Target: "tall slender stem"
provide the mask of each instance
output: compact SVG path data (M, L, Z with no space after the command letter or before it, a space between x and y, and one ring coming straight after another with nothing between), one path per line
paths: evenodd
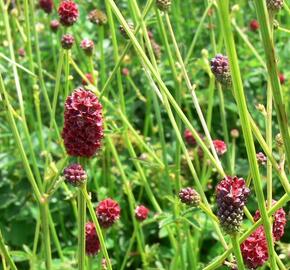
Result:
M254 0L255 5L258 19L260 26L263 45L265 53L266 61L267 68L270 79L271 87L273 94L274 103L277 114L278 121L282 137L283 137L284 144L286 156L286 160L288 161L288 164L290 164L290 140L288 120L282 95L281 86L279 80L279 74L277 64L277 60L275 52L274 44L270 26L269 18L266 5L266 1Z
M266 236L271 266L272 269L277 269L274 253L274 246L272 234L271 229L271 224L268 216L266 210L265 201L262 188L260 175L258 166L256 158L256 154L248 113L243 87L234 40L233 34L232 32L229 14L229 0L218 0L218 9L220 17L226 49L229 59L232 78L233 84L234 95L236 99L237 104L243 132L250 167L253 178L254 186L260 211L262 218Z
M8 263L12 270L17 270L17 268L14 262L11 257L7 248L5 245L3 237L1 231L0 232L0 248L1 254L5 259Z
M94 208L92 204L89 196L85 188L81 188L81 191L84 198L92 219L96 229L97 234L99 239L102 252L103 253L106 260L106 264L108 268L108 270L112 270L112 266L109 257L105 243L105 241L97 218L96 215Z
M86 204L81 190L79 190L78 195L78 269L80 270L84 270L85 268L85 230L86 216L85 211L86 213Z
M40 203L40 212L41 218L42 224L41 222L42 230L42 238L44 246L45 258L46 268L47 270L51 270L52 268L51 248L50 243L50 232L49 227L48 212L49 214L48 202L44 200L44 201Z
M237 263L238 269L239 270L243 270L245 269L243 261L243 258L241 253L240 246L238 241L239 237L239 234L236 234L231 237L232 243L233 248Z

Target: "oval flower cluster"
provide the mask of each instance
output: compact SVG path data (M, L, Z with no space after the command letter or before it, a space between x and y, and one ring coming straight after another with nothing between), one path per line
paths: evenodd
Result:
M248 197L250 193L250 191L246 186L245 180L243 178L239 178L235 176L233 177L228 176L220 182L216 188L216 193L218 208L218 212L217 214L220 221L222 227L226 233L231 234L238 232L243 218L243 208L245 205Z
M71 164L71 165L64 169L64 175L66 182L74 186L80 186L86 181L87 177L86 173L82 166L79 164Z
M65 0L61 2L58 9L58 12L60 19L61 24L65 26L70 26L74 24L77 20L79 16L79 12L77 4L70 0Z
M264 265L264 263L268 260L269 254L268 256L267 242L263 226L259 226L257 230L252 233L241 245L241 250L244 262L251 269L255 269L259 267ZM284 234L284 230L286 223L286 214L282 207L276 211L274 215L274 219L272 233L275 241L279 241ZM255 214L254 219L256 221L260 219L260 213L258 209ZM277 202L273 200L272 204L273 205Z
M100 244L98 236L96 232L95 226L93 222L87 222L85 226L85 236L86 246L85 244L86 254L89 256L93 256L97 254L99 252L100 248Z
M51 0L39 0L39 6L44 12L48 14L51 13L54 5L53 6L53 1Z
M112 226L118 219L119 221L121 209L119 205L117 202L110 198L108 198L100 202L96 209L96 213L100 224L103 228L108 228Z
M101 147L101 141L103 137L103 125L102 106L95 94L80 87L75 90L70 96L68 96L65 103L64 126L62 133L62 137L68 154L72 156L83 157L91 157L96 154L97 150Z

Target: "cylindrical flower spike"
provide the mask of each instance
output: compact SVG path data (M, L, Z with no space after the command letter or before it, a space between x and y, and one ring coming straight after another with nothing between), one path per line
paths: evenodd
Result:
M59 17L60 19L60 23L65 26L72 26L77 20L79 16L79 12L77 4L75 3L71 0L63 0L60 4L58 10Z
M54 5L52 0L39 0L39 6L44 12L48 14L51 13Z
M232 84L230 70L228 59L227 57L221 54L218 54L214 57L216 58L211 59L210 64L212 73L215 75L216 80L226 87L228 87Z
M92 157L100 149L103 136L103 125L102 106L95 94L80 87L79 87L69 96L67 98L65 103L64 126L62 133L62 136L67 153L71 156L84 157Z
M71 49L74 43L74 37L70 34L66 34L62 36L61 42L62 48L67 50Z
M135 210L135 215L136 219L140 220L138 221L143 221L147 219L149 213L149 209L144 206L145 205L139 205L141 206L137 206Z
M217 214L223 229L226 233L231 234L238 232L243 218L243 208L246 203L248 197L250 193L250 191L246 186L245 180L241 178L228 176L218 184L216 188L216 195L218 208L218 212Z
M284 234L284 229L287 221L286 218L286 214L283 208L281 208L277 210L274 215L274 220L272 230L273 236L275 241L279 241L281 239ZM257 210L254 216L254 220L256 221L260 219L260 214L259 210ZM273 205L277 202L274 200L272 200L272 205Z
M80 186L86 181L87 177L86 173L82 166L79 164L71 164L66 168L64 169L64 173L65 181L70 184L74 186Z
M95 226L93 222L87 222L85 226L85 246L86 254L89 256L93 256L97 254L100 250L100 244L98 236L96 232Z
M187 205L196 207L199 206L200 202L200 196L195 189L194 189L190 187L186 187L186 188L181 189L179 193L179 197L182 203L187 204Z
M166 12L170 9L171 5L171 0L156 0L156 5L159 10Z
M96 209L96 213L100 224L103 228L107 228L112 226L120 217L120 214L121 210L119 204L115 201L110 198L109 198L100 202Z
M264 265L264 264L268 259L268 254L267 243L264 230L262 226L260 226L257 230L250 235L241 245L241 250L244 262L250 270L251 269L255 269L259 267Z

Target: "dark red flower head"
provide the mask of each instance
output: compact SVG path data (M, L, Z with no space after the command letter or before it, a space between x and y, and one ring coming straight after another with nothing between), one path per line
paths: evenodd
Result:
M139 221L143 221L147 219L149 213L149 209L144 206L145 205L139 205L141 206L137 206L135 210L135 216Z
M78 5L71 0L63 0L60 4L58 10L58 12L61 24L62 24L65 26L70 26L74 24L77 20L79 16Z
M226 153L227 149L227 146L225 142L221 140L213 140L213 143L216 151L218 155L224 155L222 154Z
M113 225L120 217L120 207L118 203L110 198L109 198L100 202L96 209L96 213L101 226L104 228L107 228Z
M284 74L280 73L279 76L280 83L281 85L285 84L286 79L285 78Z
M95 226L93 222L87 222L85 226L85 234L86 240L85 238L86 244L85 243L86 254L89 256L93 256L97 254L100 250L100 244L99 239L96 232Z
M259 28L259 24L257 20L253 20L249 23L251 24L249 25L251 30L253 31L257 31Z
M243 208L245 205L248 197L250 193L250 191L246 186L245 180L243 178L239 178L235 176L233 177L228 176L218 184L216 188L216 193L218 209L218 213L217 214L220 221L221 225L226 233L231 234L238 232L243 218Z
M93 84L94 84L94 79L91 73L87 73L86 75L85 73L85 76L90 83ZM82 85L88 85L87 81L83 79L82 81Z
M57 32L57 31L59 27L59 25L60 25L58 20L55 19L50 22L50 27L53 32Z
M62 47L62 48L67 50L71 49L72 45L73 47L74 41L74 37L70 34L65 34L62 37L61 41Z
M230 69L228 60L227 56L221 55L223 54L217 54L212 60L211 58L210 64L212 73L215 75L216 80L226 87L230 86L232 82L231 79Z
M185 187L187 188L182 188L179 193L179 197L182 203L184 203L191 206L198 206L200 202L200 196L195 189L194 189L190 187Z
M196 145L196 141L191 132L189 129L185 129L184 134L184 138L188 145L194 146Z
M275 241L279 241L282 237L284 234L284 229L287 221L286 218L286 214L283 208L281 208L277 210L274 215L274 219L272 231L273 235ZM260 219L260 213L258 209L255 214L254 219L256 221ZM272 200L272 205L273 205L277 202L274 200Z
M82 40L80 46L87 55L90 56L92 55L94 47L94 42L91 40L86 38Z
M64 127L62 132L62 136L67 153L72 156L92 157L100 149L103 136L103 125L102 106L95 94L80 87L67 97L65 104L64 123Z
M267 243L264 230L262 226L260 226L257 230L250 235L241 245L241 250L244 262L250 270L251 269L255 269L263 265L268 260L268 256Z
M39 0L39 6L44 12L48 14L51 13L54 5L52 0Z
M87 178L86 172L80 164L71 164L71 165L64 169L64 175L66 182L74 186L79 186L85 182Z

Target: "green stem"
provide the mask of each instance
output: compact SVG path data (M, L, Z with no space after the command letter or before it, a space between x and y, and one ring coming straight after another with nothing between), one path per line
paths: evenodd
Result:
M48 218L49 214L48 202L44 200L40 204L41 225L42 227L42 238L44 247L45 259L46 270L51 270L52 268L51 248L50 243L50 237L49 222Z
M134 231L129 242L129 245L125 254L123 261L121 265L120 270L124 270L126 266L127 261L130 255L130 253L132 249L136 236L136 232L134 229Z
M86 190L87 189L81 188L81 191L85 200L92 219L96 229L97 234L99 239L102 252L103 253L106 260L106 265L107 263L108 270L112 270L112 266L109 257L105 243L105 241L97 218L96 215L94 208L92 204L89 196Z
M238 241L239 237L239 234L234 234L236 235L231 236L232 244L234 253L236 258L238 269L239 270L243 270L245 269L243 261L243 258L241 253L240 246Z
M267 98L266 119L266 142L268 146L271 153L272 155L272 142L273 138L272 131L272 111L273 95L268 76L267 94ZM271 207L272 203L272 166L271 162L267 159L267 206L268 210ZM272 17L270 12L271 35L273 40L273 22L274 18Z
M220 101L219 103L220 109L221 121L223 132L224 139L228 148L229 148L229 135L227 123L226 118L226 111L225 107L223 90L220 84L218 83L217 89L218 87L219 101ZM226 154L227 165L227 169L231 172L232 175L231 164L231 157L229 149L228 150Z
M59 241L57 233L54 222L53 221L52 216L50 212L48 212L49 220L49 224L52 237L56 248L59 256L62 261L64 261L64 256L63 254L61 245Z
M157 22L163 39L163 41L169 62L172 74L174 78L174 82L176 90L175 94L177 102L177 103L180 107L181 104L181 93L182 91L180 77L178 77L178 73L175 66L175 63L171 50L167 36L164 23L160 14L160 11L159 13L155 7L155 13L157 18ZM176 168L176 191L179 191L181 187L180 174L180 167L181 153L181 149L178 139L176 142L176 156L175 160ZM181 130L181 122L178 118L177 123L179 130Z
M246 44L256 57L257 59L264 68L266 68L266 65L264 61L260 55L257 51L256 49L251 43L248 39L248 38L243 32L237 25L235 20L233 20L232 23L237 32L244 41Z
M144 243L142 240L144 238L140 227L135 218L135 214L134 210L135 204L135 200L129 183L126 177L121 164L117 153L115 147L114 148L110 138L108 138L109 145L111 146L111 150L121 172L122 178L128 198L131 216L133 221L134 226L137 232L137 243L139 251L141 255L144 270L147 269L147 261L144 250L145 250ZM114 52L114 62L118 62L119 58L118 49L118 45L115 30L115 25L113 19L112 12L110 7L106 2L106 7L109 23L111 29L111 33ZM121 74L119 69L117 72L117 81L119 94L119 98L121 110L126 116L126 107L123 87ZM134 150L128 136L128 130L126 126L124 126L124 132L126 144L129 149L130 155L135 154ZM136 155L133 157L136 158Z
M178 140L180 144L182 150L185 155L186 160L196 185L198 193L199 193L205 206L208 210L206 213L212 212L209 204L201 184L198 177L195 169L193 165L190 157L179 130L170 107L169 101L168 100L164 93L163 93L162 97L163 99L164 105L168 115L171 123L176 134ZM219 227L217 224L213 223L213 224L222 244L225 248L227 248L227 244L226 243ZM148 73L147 71L146 74L151 83L153 89L157 89L155 91L159 90L158 89L153 80Z
M110 75L106 82L101 91L100 98L100 100L107 90L110 84L113 80L115 75L119 68L122 62L122 61L131 47L132 46L132 42L130 41L129 40L126 46L118 61L115 65L114 69L110 73ZM143 11L142 15L142 19L144 19L146 17L150 10L153 4L154 0L149 0ZM137 35L137 34L141 28L141 26L142 25L138 24L135 29L134 34Z
M69 79L70 69L70 61L69 63L70 55L70 50L66 50L65 55L65 62L64 67L65 65L65 83L64 94L64 98L66 98L69 94L70 78Z
M249 114L249 117L252 131L263 150L269 160L270 160L273 167L273 168L277 174L282 185L287 194L290 194L290 185L286 175L284 169L279 166L276 161L272 153L262 135L259 129L252 118L251 118Z
M226 176L220 164L210 152L204 142L199 136L195 129L192 126L190 122L182 111L169 91L165 84L162 80L159 74L155 72L155 69L151 63L148 59L134 35L132 34L128 25L124 18L115 4L113 0L107 0L110 4L114 13L126 31L140 57L144 61L144 65L147 67L151 74L157 82L161 89L165 94L174 108L181 119L185 124L189 128L197 142L201 147L204 152L208 155L213 164L217 169L222 176Z
M82 192L86 192L86 185L84 184L80 189L78 192L78 269L81 270L85 270L85 254L86 256L85 249L85 234L86 214L86 202Z
M1 231L0 232L0 249L1 253L5 259L8 263L12 270L17 270L17 268L11 257L7 248L5 245L3 237Z
M260 175L256 157L256 153L250 123L243 87L239 66L238 61L234 39L230 21L229 12L229 0L218 0L218 7L227 54L229 58L231 72L233 84L234 95L236 99L237 104L244 137L250 167L253 178L254 186L256 194L260 212L262 217L264 227L267 241L271 267L273 270L277 269L274 253L274 246L272 234L271 229L271 224L268 216L267 215L264 196L263 193Z
M0 75L0 93L3 94L4 100L4 104L6 107L7 116L9 124L15 139L24 167L25 170L29 181L33 189L35 195L38 202L41 202L42 198L41 194L37 185L33 174L22 142L19 132L17 128L13 114L13 109L9 102L8 93L7 95L1 73Z
M169 17L167 13L165 16L168 29L173 42L178 61L181 66L181 69L188 89L191 94L193 102L194 105L198 115L200 121L204 131L207 139L208 139L213 155L215 159L216 163L220 165L220 161L216 152L215 148L213 144L212 139L205 120L200 106L197 97L195 93L195 89L193 87L191 83L188 75L177 43L175 37Z
M195 45L200 34L202 29L202 27L206 18L207 18L209 10L210 10L213 4L213 1L210 1L207 6L207 7L204 12L200 20L193 39L191 44L189 48L186 56L184 62L185 67L188 63L190 59L191 55L194 50Z
M282 94L281 87L279 80L279 75L273 39L271 32L268 14L266 5L266 1L254 0L255 5L258 19L260 26L263 45L265 53L267 68L270 79L271 87L273 94L274 103L276 110L279 125L281 133L284 143L286 159L290 165L290 143L289 126Z
M108 142L113 156L117 164L117 166L120 171L122 180L124 184L124 188L125 188L129 203L131 216L133 221L134 229L135 227L134 231L136 232L137 242L138 248L141 255L143 265L144 269L147 269L148 265L146 256L145 255L145 249L144 244L142 240L143 236L143 233L141 229L139 224L137 222L135 216L134 207L136 203L135 202L134 196L132 191L131 186L125 173L122 165L115 147L113 143L110 138L108 138ZM131 155L132 153L132 145L128 143L128 138L126 142L129 148L129 151Z
M98 29L99 42L100 58L100 70L101 76L100 74L101 80L101 86L102 88L105 84L106 72L106 67L104 49L104 26L100 25ZM96 83L95 84L96 86Z
M41 55L40 51L38 33L36 29L35 15L34 8L34 1L30 0L30 12L32 27L32 31L34 35L35 49L36 56L39 74L38 74L40 82L41 89L43 94L45 103L47 107L50 117L52 117L52 109L51 104L49 98L44 80L42 68ZM58 141L60 142L62 141L60 135L60 134L57 123L56 123L55 119L53 119L53 123L57 137Z
M34 237L33 244L32 253L34 257L36 257L37 249L39 238L40 230L40 226L41 220L39 216L37 217L37 221L36 223Z

